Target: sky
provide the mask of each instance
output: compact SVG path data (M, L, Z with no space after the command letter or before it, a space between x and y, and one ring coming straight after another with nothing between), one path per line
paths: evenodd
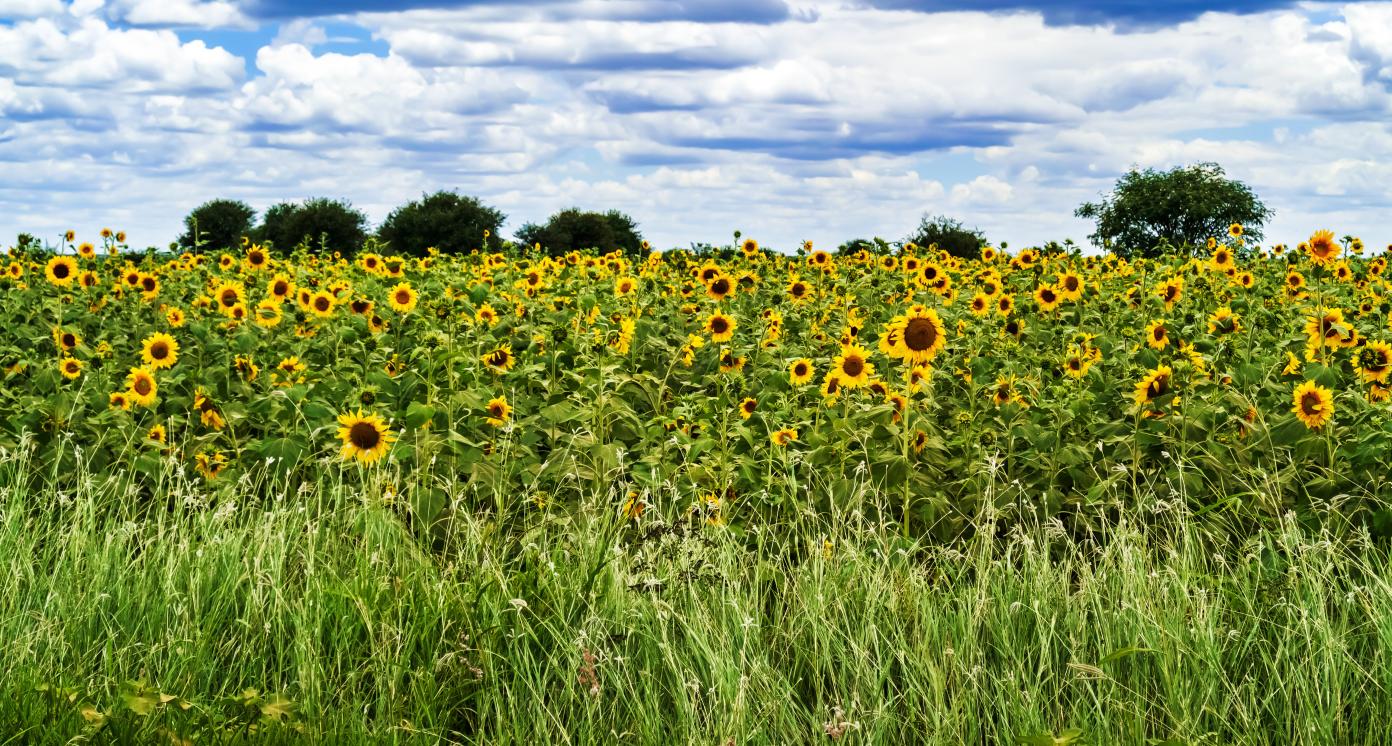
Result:
M1276 211L1267 239L1293 243L1324 227L1384 246L1392 234L1392 3L995 0L353 0L0 0L0 246L22 231L52 240L69 227L90 238L103 226L126 230L133 246L165 245L179 234L183 215L207 198L236 197L262 211L276 202L322 196L348 199L376 224L395 206L440 188L475 195L509 215L504 234L568 206L626 211L657 248L729 242L734 230L786 251L806 240L826 249L853 238L903 239L925 212L952 216L1016 247L1069 238L1085 242L1090 226L1073 209L1105 191L1128 169L1217 161Z

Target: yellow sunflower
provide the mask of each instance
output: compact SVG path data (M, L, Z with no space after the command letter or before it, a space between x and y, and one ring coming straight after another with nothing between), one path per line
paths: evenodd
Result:
M857 345L851 344L842 347L841 352L834 360L831 373L838 381L840 387L855 389L867 385L874 376L874 366L869 360L869 351Z
M1041 312L1050 312L1056 309L1061 303L1064 297L1051 285L1046 283L1038 286L1034 293L1035 300Z
M1333 398L1331 390L1319 385L1313 381L1306 380L1294 390L1292 412L1310 429L1318 429L1332 418L1333 410Z
M84 366L82 361L72 357L63 357L59 364L59 370L64 377L70 380L74 380L80 377Z
M1160 365L1146 373L1135 386L1133 398L1137 405L1145 405L1171 392L1173 387L1173 372L1170 366Z
M705 329L710 335L713 342L725 342L732 339L736 323L735 319L717 310L711 314L705 325Z
M484 354L481 360L487 365L497 371L506 371L511 369L515 363L515 359L510 348L506 346L500 346L492 351Z
M1317 265L1322 266L1330 264L1336 260L1341 250L1339 243L1335 240L1334 233L1328 230L1321 230L1314 233L1305 245L1306 250L1312 262Z
M143 340L141 357L146 367L156 370L172 367L178 361L179 343L170 335L159 331Z
M781 447L789 445L792 442L797 440L798 436L798 430L790 428L785 428L774 431L770 436L771 444Z
M489 400L486 407L488 412L487 424L496 427L501 427L509 421L512 410L507 400L506 396L500 396Z
M418 296L415 290L405 281L396 285L392 290L389 299L389 304L394 311L403 314L408 313L416 308L418 301Z
M51 284L58 287L66 287L72 283L78 272L76 261L71 256L54 256L47 262L44 273Z
M793 362L789 368L789 380L792 385L796 386L800 386L810 381L813 377L815 373L814 367L811 361L806 358L801 358Z
M332 294L326 291L320 291L313 294L308 303L308 308L311 313L320 318L328 318L332 316L336 300Z
M915 304L906 314L891 319L885 339L893 339L891 355L912 365L922 365L930 363L944 348L946 343L946 336L943 323L936 310Z
M757 400L746 396L739 404L739 413L742 418L747 420L754 414L758 406Z
M1366 342L1362 348L1354 355L1354 366L1365 382L1385 383L1392 372L1392 346L1385 342L1376 340Z
M355 413L339 415L339 424L338 437L343 443L341 454L342 459L346 461L356 460L363 464L370 465L381 459L388 451L396 437L379 415L365 415L360 411Z
M1235 333L1242 331L1239 317L1229 307L1225 306L1217 309L1211 314L1208 320L1208 330L1210 334L1223 335Z
M132 404L144 407L150 407L155 403L158 393L158 386L152 373L144 368L131 368L127 378L127 394Z
M1163 349L1169 344L1169 335L1165 320L1153 320L1146 326L1145 337L1147 345L1155 349Z

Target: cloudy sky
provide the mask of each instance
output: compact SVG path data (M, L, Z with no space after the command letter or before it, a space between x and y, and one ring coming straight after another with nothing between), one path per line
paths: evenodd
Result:
M165 244L178 234L182 215L205 199L229 195L263 209L278 200L345 196L377 222L395 205L441 187L479 196L509 214L508 232L566 206L627 211L659 247L726 241L735 228L781 249L807 238L827 247L853 237L903 238L924 211L951 214L1017 246L1088 233L1071 212L1133 165L1162 167L1212 159L1249 184L1278 212L1268 237L1293 242L1322 226L1359 235L1374 246L1392 242L1392 3L999 0L593 0L565 1L0 0L0 243L25 230L50 238L69 226L90 237L102 226L126 229L135 245Z

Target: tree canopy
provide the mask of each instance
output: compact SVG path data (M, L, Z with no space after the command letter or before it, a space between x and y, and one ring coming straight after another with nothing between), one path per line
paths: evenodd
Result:
M176 240L181 248L192 250L200 246L215 250L228 249L239 245L243 237L252 234L255 210L242 201L229 199L212 199L198 206L184 218L185 232Z
M946 216L926 214L922 217L918 228L904 241L925 248L936 245L938 249L947 251L950 255L965 258L979 257L981 248L987 244L987 237L978 229L965 227L960 221Z
M334 200L326 198L313 198L300 203L282 202L267 209L257 233L258 240L271 242L279 251L287 251L304 241L312 252L324 249L350 255L358 253L366 237L367 217L345 200Z
M1099 202L1086 202L1075 211L1076 216L1095 220L1095 231L1088 237L1094 244L1123 256L1156 256L1168 246L1180 249L1204 246L1210 238L1220 239L1228 235L1230 225L1239 224L1248 240L1261 241L1262 227L1272 214L1247 184L1226 177L1224 170L1217 163L1199 163L1166 171L1133 169L1121 178L1112 192L1103 196Z
M616 209L601 213L569 208L554 214L543 224L526 223L516 234L517 241L529 248L539 244L544 252L552 256L559 256L574 250L596 248L605 251L618 249L631 256L639 256L647 253L642 236L632 218Z
M396 208L385 220L378 231L378 237L389 244L389 250L405 254L423 256L431 246L446 254L463 253L477 249L495 251L501 248L502 243L499 231L506 218L502 212L486 205L476 198L449 191L438 191Z

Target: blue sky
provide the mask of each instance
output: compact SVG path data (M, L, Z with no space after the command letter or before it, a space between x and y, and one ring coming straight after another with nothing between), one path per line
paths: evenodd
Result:
M1277 213L1268 236L1291 243L1324 226L1382 246L1392 240L1392 3L995 0L659 0L340 2L255 0L0 0L0 243L25 230L50 238L70 227L90 236L103 226L126 229L134 243L162 245L178 235L182 215L207 198L234 196L261 210L281 200L320 196L346 197L377 222L395 205L442 187L476 195L509 214L508 232L567 206L625 210L659 247L725 241L736 228L780 249L808 240L827 247L853 237L903 238L925 211L953 215L1014 246L1085 236L1089 227L1071 214L1132 166L1159 167L1213 160L1253 186Z

